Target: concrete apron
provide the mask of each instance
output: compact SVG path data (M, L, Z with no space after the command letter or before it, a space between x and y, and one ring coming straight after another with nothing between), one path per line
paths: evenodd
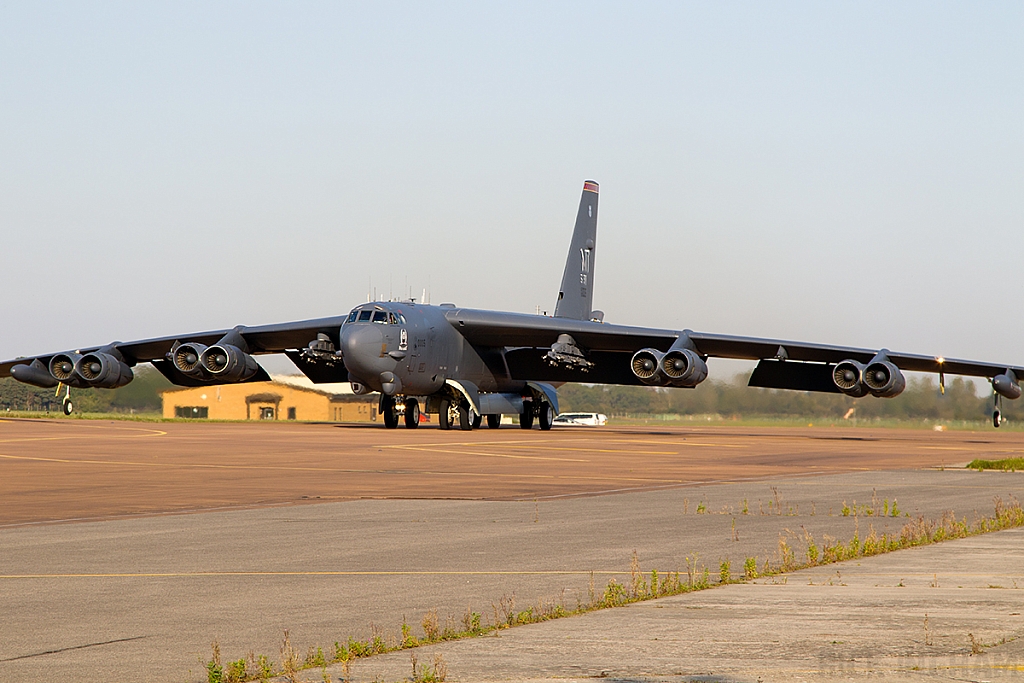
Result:
M596 678L623 681L743 681L767 683L797 681L1022 681L1024 672L1024 529L1014 529L759 579L749 584L736 584L503 631L499 635L446 643L355 661L350 670L352 682L409 680L412 654L428 665L439 652L448 666L448 681L581 681ZM307 680L323 681L322 670L303 672ZM342 676L341 666L327 668L334 681Z

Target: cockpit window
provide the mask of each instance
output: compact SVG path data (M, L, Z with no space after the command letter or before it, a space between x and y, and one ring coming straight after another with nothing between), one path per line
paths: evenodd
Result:
M373 311L369 310L364 310L359 312L359 316L358 321L361 322L366 322L370 321Z
M397 312L395 315L399 324L406 325L406 320L404 316L401 312Z
M376 323L387 324L388 320L388 313L384 311L375 311L373 315L372 321Z
M347 322L352 323L350 322L355 322L359 313L359 311L357 310L353 310L348 317Z

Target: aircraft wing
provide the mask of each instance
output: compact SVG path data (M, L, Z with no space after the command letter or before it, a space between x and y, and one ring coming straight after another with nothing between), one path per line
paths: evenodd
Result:
M236 329L244 339L251 354L279 353L291 349L302 349L320 333L328 335L337 348L339 341L339 330L346 316L330 317L276 324L209 331L126 342L114 342L113 346L119 351L130 366L142 362L153 362L162 373L166 369L160 365L166 361L166 356L176 342L190 342L211 346ZM55 352L50 354L17 358L0 363L0 377L11 377L11 368L16 365L27 365L38 359L45 366L51 358L61 352ZM81 354L94 353L104 346L93 346L73 350ZM261 379L266 374L260 373Z
M472 344L482 346L504 346L512 378L559 382L585 382L642 385L629 369L629 362L635 352L645 348L667 351L683 334L688 335L695 351L703 357L740 359L761 361L751 380L751 386L837 392L830 375L834 365L848 359L867 364L881 351L901 370L993 378L1011 369L1018 378L1024 378L1024 366L1019 366L861 348L772 339L625 326L563 318L467 309L453 309L446 314L450 323ZM545 353L567 333L594 366L585 373L576 368L550 366L544 359Z

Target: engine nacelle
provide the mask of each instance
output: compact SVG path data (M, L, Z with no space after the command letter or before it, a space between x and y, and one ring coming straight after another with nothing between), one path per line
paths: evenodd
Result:
M643 383L656 386L666 386L693 388L708 377L708 369L706 363L695 351L685 348L673 349L666 353L652 348L647 348L636 352L632 358L630 366L633 373Z
M872 395L878 397L889 398L894 397L902 393L906 386L906 380L899 368L889 361L876 361L869 364L863 372L863 381Z
M201 361L202 354L206 351L207 347L201 344L188 342L177 346L173 351L171 355L172 362L176 369L187 376L194 377L208 378L209 377Z
M835 366L832 376L835 384L843 393L856 398L862 397L869 393L869 388L864 384L863 380L865 368L863 364L853 360L845 360Z
M992 385L995 392L1001 396L1013 400L1019 398L1022 394L1021 388L1017 382L1015 375L1011 372L1007 372L996 376L992 378Z
M660 372L666 376L669 383L673 386L691 388L696 386L708 377L708 368L705 362L697 353L690 349L683 348L671 350L662 357L660 365Z
M81 356L75 365L75 372L89 387L100 388L115 388L127 385L134 379L133 370L116 354L102 350Z
M636 352L631 360L630 366L633 373L641 382L650 385L659 385L664 383L667 378L659 372L664 353L654 349L647 348Z
M226 382L239 382L249 379L259 371L259 365L252 356L233 345L221 343L207 348L200 354L200 362L203 368L218 380Z
M54 379L65 384L73 385L77 384L77 376L75 372L76 365L81 356L75 353L69 352L54 355L49 362L48 370Z

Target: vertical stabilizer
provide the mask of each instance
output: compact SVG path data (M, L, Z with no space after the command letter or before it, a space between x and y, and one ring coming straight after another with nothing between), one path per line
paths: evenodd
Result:
M589 180L584 182L583 191L556 305L554 316L583 320L591 320L594 262L598 205L598 183Z

